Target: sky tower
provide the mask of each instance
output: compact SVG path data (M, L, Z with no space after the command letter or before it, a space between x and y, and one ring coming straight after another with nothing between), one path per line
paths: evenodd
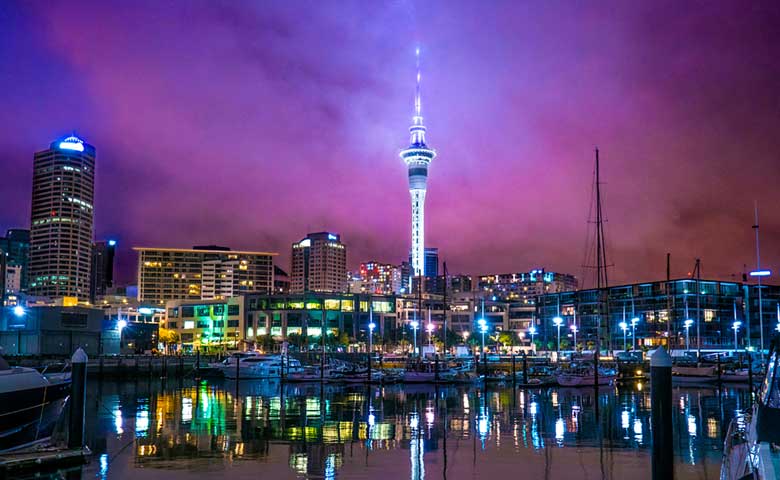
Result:
M425 139L425 128L421 111L420 83L421 79L420 66L420 49L416 48L416 63L417 67L413 122L409 129L411 137L409 147L399 153L408 167L409 182L412 210L412 226L411 261L412 277L425 275L424 266L425 245L424 226L424 208L427 185L428 168L430 163L436 156L436 152L427 146Z

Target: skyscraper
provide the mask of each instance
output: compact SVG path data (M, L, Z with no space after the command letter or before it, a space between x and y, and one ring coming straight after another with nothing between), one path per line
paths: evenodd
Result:
M6 263L9 270L20 270L17 278L18 284L18 290L24 292L27 290L27 276L29 260L30 238L30 231L25 229L9 229L4 237L0 237L0 253L4 254Z
M290 293L319 292L341 292L345 290L347 285L346 254L346 246L340 242L340 235L327 232L309 233L301 242L292 244L292 261L290 289Z
M116 244L115 240L107 240L93 243L90 290L90 299L94 303L97 296L106 295L108 289L113 286L113 279L114 263Z
M87 299L89 294L93 229L93 220L95 148L74 135L55 140L47 150L34 153L29 274L29 294L55 298L69 296Z
M421 105L420 84L421 78L419 52L419 47L416 51L417 65L416 87L413 122L409 129L411 135L410 146L399 154L408 167L409 183L412 211L411 263L412 275L417 276L425 275L424 205L427 188L427 179L429 163L436 157L436 152L427 146L425 139L426 130L421 112Z

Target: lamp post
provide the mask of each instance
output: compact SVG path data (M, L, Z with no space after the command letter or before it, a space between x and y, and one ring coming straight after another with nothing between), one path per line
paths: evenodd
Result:
M484 354L485 348L485 333L487 332L487 328L486 321L484 318L480 318L478 322L480 333L481 331L481 354Z
M419 323L417 320L413 320L410 324L410 325L413 330L413 354L417 355L417 328L419 327Z
M372 351L372 343L373 331L376 326L373 320L373 301L369 300L369 322L368 326L369 330L369 356Z
M760 350L762 358L764 354L764 339L763 322L762 287L762 278L771 276L771 270L762 270L757 264L757 270L750 272L750 276L758 278L758 296L757 294L760 335ZM757 225L753 227L756 229L757 257L758 259L758 227ZM757 220L757 212L756 215L756 224Z
M577 335L578 329L576 323L570 326L570 330L572 331L573 335L573 346L572 350L576 352L577 339Z
M693 323L693 320L689 319L686 319L684 323L685 331L685 340L686 352L690 351L689 350L689 330Z
M636 330L636 326L639 322L640 321L638 317L633 317L630 322L632 329L632 350L636 350L637 348L636 336L635 334Z
M627 342L626 333L628 328L628 324L624 321L623 321L619 323L619 326L623 332L624 340L624 351L627 351Z
M369 355L371 355L373 349L372 346L373 333L375 328L376 328L376 324L372 321L373 322L370 322L368 326L369 330Z
M563 319L559 316L557 316L553 318L553 322L554 324L557 328L557 353L560 354L560 330L562 323L563 325Z
M738 349L738 332L742 323L739 321L734 321L732 325L732 329L734 330L734 350L735 356Z
M532 350L534 347L534 337L537 333L537 331L536 327L532 325L532 326L529 327L528 332L531 338L531 342Z
M435 326L429 321L430 322L426 325L426 329L428 333L429 345L430 348L432 345L432 336Z

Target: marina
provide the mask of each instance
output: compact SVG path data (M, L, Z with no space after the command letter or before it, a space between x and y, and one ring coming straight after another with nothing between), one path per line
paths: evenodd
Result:
M242 478L273 475L277 478L469 478L492 475L514 475L520 463L530 478L648 478L650 465L650 396L646 385L581 389L561 388L514 390L507 386L487 387L415 385L361 386L306 384L297 385L253 380L237 383L229 380L166 382L157 380L132 382L89 382L87 408L98 413L87 417L86 438L95 456L82 470L82 478L186 478L197 471ZM677 479L718 478L724 435L729 422L750 403L747 388L722 388L674 388L674 466Z

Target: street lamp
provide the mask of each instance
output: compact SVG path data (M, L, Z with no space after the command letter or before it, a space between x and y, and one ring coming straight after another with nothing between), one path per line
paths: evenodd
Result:
M563 319L559 316L557 316L553 318L553 322L554 324L557 328L557 352L559 355L560 351L560 330L562 323L563 325Z
M432 334L435 328L435 327L432 323L428 323L426 327L429 337L429 347L433 346L432 345Z
M576 324L572 324L570 327L571 332L572 330L573 336L573 351L576 351L577 340L577 336L578 328Z
M628 328L628 324L624 321L623 321L619 323L619 326L623 332L624 338L624 351L627 351L627 344L626 333Z
M693 320L689 319L684 320L684 325L686 333L685 342L686 348L686 352L689 351L689 330L693 323Z
M410 325L413 330L413 353L416 354L417 352L417 335L416 333L419 326L418 320L414 320L410 322Z
M485 333L487 332L487 328L486 321L484 318L480 318L478 322L479 328L480 331L482 335L481 339L482 341L481 350L481 354L484 354L485 348Z
M20 317L24 316L25 315L25 311L24 307L20 305L17 305L13 307L13 312L15 316Z
M632 329L632 350L636 350L637 348L636 336L635 334L636 330L636 326L639 322L641 320L637 317L633 317L630 322Z
M369 356L372 352L372 342L374 329L376 328L376 324L374 322L370 322L368 326L369 330Z
M740 328L742 322L740 321L734 321L732 325L732 329L734 330L734 352L736 356L736 354L738 347L738 332Z
M534 337L537 333L537 331L536 327L532 325L532 326L529 327L528 332L531 337L531 345L533 349L534 343Z

